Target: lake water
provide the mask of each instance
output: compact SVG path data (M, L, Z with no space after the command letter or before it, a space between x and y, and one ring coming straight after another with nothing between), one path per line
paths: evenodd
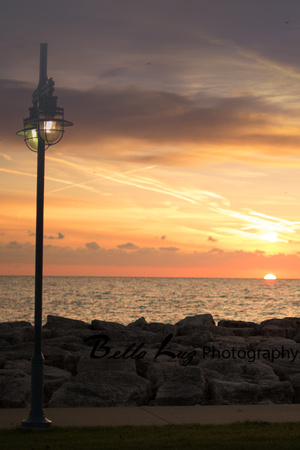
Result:
M184 317L197 314L211 313L217 323L221 319L228 319L260 322L269 318L300 317L300 280L278 280L270 281L255 279L215 279L193 278L143 278L109 277L44 277L43 310L43 322L45 322L48 314L64 316L89 322L95 319L110 321L127 324L143 316L149 322L175 323ZM0 276L0 322L20 320L25 320L34 323L34 277L20 276Z

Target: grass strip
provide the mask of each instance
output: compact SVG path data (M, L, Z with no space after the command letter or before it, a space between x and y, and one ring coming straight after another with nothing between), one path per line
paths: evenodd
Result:
M242 450L254 450L267 449L278 450L283 448L300 449L300 423L282 423L247 422L228 425L180 425L146 426L98 427L54 427L50 430L34 431L20 429L0 430L0 450L14 450L18 448L25 450L60 450L103 449L107 450L146 449L195 449Z

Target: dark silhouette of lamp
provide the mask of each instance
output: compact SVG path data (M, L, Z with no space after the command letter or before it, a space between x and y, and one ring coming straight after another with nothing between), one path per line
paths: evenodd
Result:
M38 88L34 92L32 96L32 105L29 109L30 116L24 120L24 128L16 134L23 137L26 144L29 149L37 153L37 186L36 209L36 242L35 265L35 314L34 337L34 352L32 360L31 387L31 408L29 416L27 420L22 421L22 427L27 428L41 429L50 427L52 422L45 417L43 406L43 383L44 357L42 353L42 336L41 332L42 326L42 305L43 269L44 192L45 151L48 147L57 143L62 139L65 127L73 124L64 119L64 109L57 107L57 97L53 96L54 88L54 82L52 78L47 79L47 44L43 43L40 46L40 68Z

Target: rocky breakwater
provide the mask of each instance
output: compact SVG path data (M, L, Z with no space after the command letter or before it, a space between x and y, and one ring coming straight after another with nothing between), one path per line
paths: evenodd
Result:
M44 393L45 407L129 406L150 405L247 404L300 403L300 318L270 319L259 324L250 322L222 320L216 325L210 313L186 318L175 324L149 323L142 317L128 326L94 319L90 324L81 321L55 316L48 316L47 322L43 327L43 351L45 359L44 382ZM32 325L27 322L0 323L0 408L26 407L30 406L30 377L34 335Z

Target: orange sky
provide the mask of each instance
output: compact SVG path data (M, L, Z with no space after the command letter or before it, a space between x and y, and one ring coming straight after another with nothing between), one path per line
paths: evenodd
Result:
M54 35L52 20L47 21L41 7L19 11L10 3L1 17L3 38L0 48L3 64L0 70L0 90L2 98L0 156L2 210L0 220L0 274L34 275L36 157L14 133L20 130L38 80L39 42L48 42L48 76L54 78L58 105L65 107L65 118L74 122L60 143L46 151L44 268L47 275L230 277L262 278L267 272L275 273L278 278L298 278L300 266L299 116L300 72L298 52L300 4L267 0L256 2L224 1L192 1L114 2L119 8L103 1L74 1L70 10L68 1L62 1Z

